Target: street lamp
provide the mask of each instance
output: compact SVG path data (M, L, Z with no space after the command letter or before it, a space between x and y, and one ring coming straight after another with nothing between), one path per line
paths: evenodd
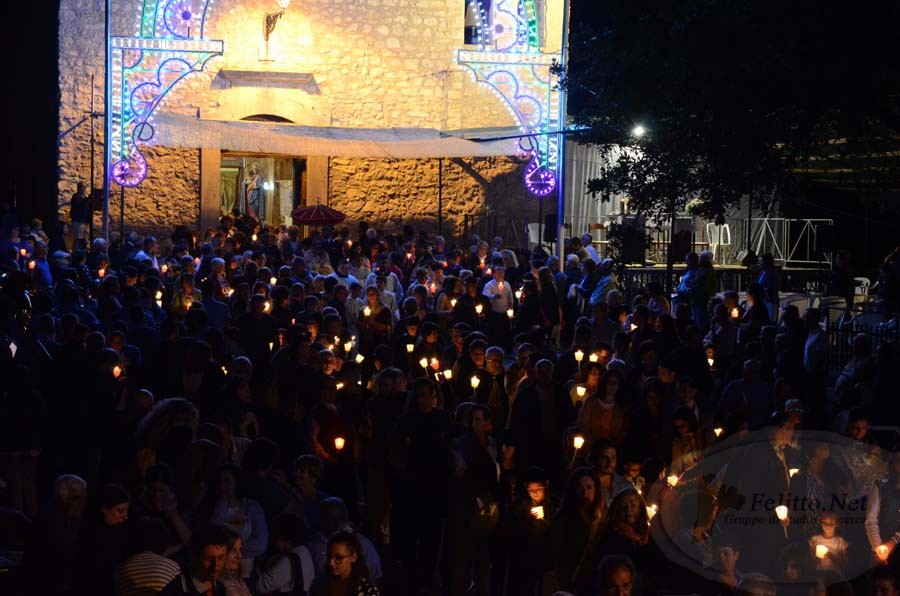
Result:
M636 124L631 131L631 135L636 138L641 138L646 135L647 131L646 127L640 124Z

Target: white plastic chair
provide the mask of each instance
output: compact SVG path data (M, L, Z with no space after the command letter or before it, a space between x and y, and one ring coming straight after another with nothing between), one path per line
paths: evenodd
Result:
M706 234L708 241L709 249L712 254L714 261L717 261L717 251L718 247L730 247L732 243L731 238L730 228L729 224L718 225L714 223L706 223Z
M854 277L854 304L868 301L868 295L871 284L871 280L866 277Z

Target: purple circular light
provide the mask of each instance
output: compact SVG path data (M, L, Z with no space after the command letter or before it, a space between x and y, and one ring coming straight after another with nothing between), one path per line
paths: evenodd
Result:
M192 15L190 11L186 9L181 12L181 16L182 20L187 21L191 19Z

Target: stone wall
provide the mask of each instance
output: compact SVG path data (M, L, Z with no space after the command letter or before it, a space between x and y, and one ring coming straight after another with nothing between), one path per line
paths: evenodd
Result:
M411 160L331 159L331 179L330 206L347 213L350 226L362 220L382 228L398 230L404 223L411 222L420 229L436 232L440 176L438 170L443 161L443 231L446 236L457 236L463 234L466 215L471 216L469 222L487 220L487 228L480 228L482 232L503 234L508 221L522 230L523 219L537 222L538 201L525 190L522 180L525 164L513 158L483 158ZM554 197L544 202L550 211L556 201Z
M205 71L191 76L167 95L157 110L232 121L258 114L273 114L303 125L353 127L424 127L442 130L510 126L513 122L505 106L455 61L456 51L462 47L464 12L459 0L309 0L291 3L270 39L269 62L261 61L263 15L278 9L273 0L216 0L208 14L206 38L225 40L225 54L210 61ZM88 179L90 119L80 122L90 110L90 75L95 73L95 113L104 111L103 0L60 0L60 132L59 157L59 213L66 219L68 201L77 181ZM330 177L331 205L394 222L406 215L436 212L437 160L332 160L332 170L309 174ZM149 176L141 186L126 190L126 228L159 234L177 224L198 225L200 209L200 154L198 150L153 148L147 151ZM455 223L464 215L486 211L520 216L522 204L535 205L520 183L523 165L512 159L445 159L444 185L445 211ZM220 69L310 73L314 82L304 88L228 87L217 74ZM113 35L135 35L141 2L137 0L118 0L113 3ZM95 120L95 187L103 187L103 116ZM118 230L118 187L113 184L111 204L112 230Z

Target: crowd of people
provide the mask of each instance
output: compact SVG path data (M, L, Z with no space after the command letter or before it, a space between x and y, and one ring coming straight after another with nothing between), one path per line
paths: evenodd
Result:
M541 249L525 251L473 236L456 245L423 233L323 227L303 237L297 227L269 227L236 213L202 234L180 227L163 239L133 234L107 242L81 231L72 251L50 251L40 229L17 224L4 231L0 248L3 324L0 352L0 474L5 534L21 537L24 559L4 581L23 594L121 596L161 594L461 595L610 594L899 594L900 453L895 434L869 425L894 425L898 415L893 393L900 372L892 344L855 336L850 361L834 382L828 374L829 341L819 311L777 306L777 269L767 256L745 296L720 286L710 253L688 255L686 272L671 296L655 282L626 297L613 260L599 257L589 237L567 239L564 262ZM752 510L758 493L784 503L791 494L862 501L864 521L854 526L830 511L804 521L737 527L725 518Z

